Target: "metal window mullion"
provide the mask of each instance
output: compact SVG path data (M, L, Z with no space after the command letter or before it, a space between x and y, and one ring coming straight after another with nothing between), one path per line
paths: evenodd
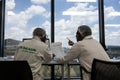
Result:
M3 57L4 55L4 29L5 15L5 0L0 0L0 22L1 20L0 25L0 57Z
M104 0L98 0L98 4L99 12L99 40L104 49L106 49L105 42L105 35L104 22Z
M51 42L54 42L55 37L54 32L54 0L51 0Z

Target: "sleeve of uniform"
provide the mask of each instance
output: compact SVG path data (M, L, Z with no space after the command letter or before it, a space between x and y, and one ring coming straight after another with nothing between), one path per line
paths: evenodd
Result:
M51 53L50 55L48 50L49 49L45 50L44 57L45 62L47 63L51 61L52 59Z
M74 59L78 58L80 54L80 49L78 44L76 43L75 43L67 54L67 55L60 59L59 60L58 62L63 63L65 63Z
M49 52L45 51L43 52L45 53L41 53L39 52L36 56L36 58L40 60L42 59L44 62L45 63L49 63L47 62L51 61L51 55L47 53Z

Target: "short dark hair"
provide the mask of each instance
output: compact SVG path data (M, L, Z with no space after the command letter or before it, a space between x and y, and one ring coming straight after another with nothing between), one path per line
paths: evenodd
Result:
M78 27L78 32L84 37L89 36L87 35L92 35L92 32L90 27L86 25L82 25Z
M46 34L46 33L44 29L40 28L35 28L33 32L33 36L39 36L41 38L47 35Z

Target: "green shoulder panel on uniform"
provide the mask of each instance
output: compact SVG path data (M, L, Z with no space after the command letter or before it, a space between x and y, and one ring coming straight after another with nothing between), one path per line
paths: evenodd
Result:
M36 49L28 47L23 46L19 46L20 49L22 49L22 51L30 53L36 53Z

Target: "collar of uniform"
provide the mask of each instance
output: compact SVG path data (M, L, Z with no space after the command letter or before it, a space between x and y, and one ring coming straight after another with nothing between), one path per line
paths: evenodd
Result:
M83 39L93 39L93 38L90 34L89 36L87 36Z
M33 36L33 40L34 39L42 41L41 40L38 36Z

